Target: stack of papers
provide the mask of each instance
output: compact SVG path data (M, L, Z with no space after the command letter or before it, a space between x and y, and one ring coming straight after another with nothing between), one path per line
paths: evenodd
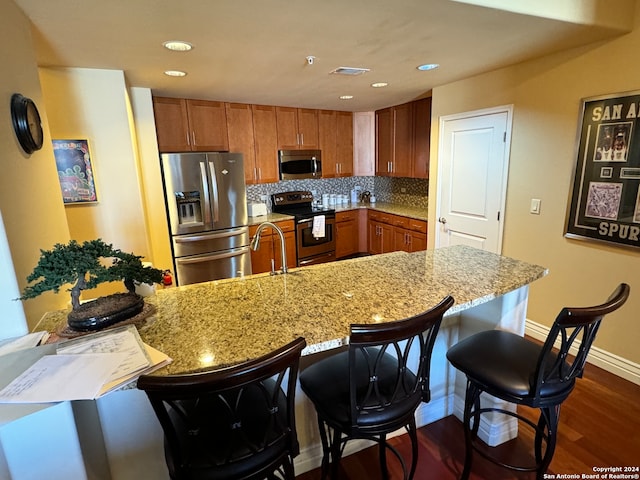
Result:
M94 399L134 381L140 375L149 373L171 362L171 358L142 342L134 325L128 325L109 330L84 336L60 343L57 348L56 355L46 355L42 357L0 391L0 403L39 403L86 399Z
M49 337L49 333L44 331L31 333L20 337L0 340L0 356L24 349L35 347L46 342Z

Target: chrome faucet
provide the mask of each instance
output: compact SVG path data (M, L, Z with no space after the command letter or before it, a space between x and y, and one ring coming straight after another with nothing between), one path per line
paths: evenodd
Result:
M288 273L287 262L286 248L284 234L280 227L275 224L271 222L262 222L258 227L253 238L250 243L250 248L254 251L258 251L260 242L260 237L262 232L265 228L270 227L274 229L280 237L281 249L281 254L282 266L281 270L282 274ZM272 274L276 274L272 265Z

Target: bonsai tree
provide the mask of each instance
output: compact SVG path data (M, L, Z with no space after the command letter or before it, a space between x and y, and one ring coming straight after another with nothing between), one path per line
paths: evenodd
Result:
M142 257L116 249L112 245L97 239L82 243L72 240L67 244L56 244L52 250L41 250L41 255L38 263L31 274L27 278L27 282L37 282L24 288L20 299L30 299L50 290L58 293L61 287L68 284L73 284L70 289L72 308L76 310L80 305L80 295L83 290L93 288L104 282L123 281L129 293L135 291L135 282L148 283L159 283L162 279L162 271L151 267L144 267L141 261ZM104 265L109 258L113 259L111 265Z

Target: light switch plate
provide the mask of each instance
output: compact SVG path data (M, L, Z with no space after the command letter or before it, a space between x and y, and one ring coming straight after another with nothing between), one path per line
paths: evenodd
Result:
M540 213L541 201L542 200L538 199L533 198L535 199L531 199L530 209L530 213L533 214L539 215Z

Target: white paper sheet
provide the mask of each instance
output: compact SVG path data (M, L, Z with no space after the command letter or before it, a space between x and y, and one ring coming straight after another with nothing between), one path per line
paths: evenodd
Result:
M105 353L126 353L125 359L112 373L107 382L112 382L122 377L130 375L151 365L149 359L135 326L128 325L118 328L84 336L61 343L57 349L57 353L67 355L76 354Z
M134 374L128 375L107 383L103 386L98 396L99 397L118 389L138 379L139 376L149 374L171 363L172 359L165 354L154 348L146 344L143 344L147 354L151 360L150 365L142 370L139 371Z
M32 348L46 341L49 335L48 332L41 331L32 333L19 337L4 340L0 340L0 356L17 351L29 348Z
M42 403L84 399L94 399L110 376L125 359L127 355L122 353L105 353L101 354L65 355L47 355L41 358L4 388L0 392L0 403Z

